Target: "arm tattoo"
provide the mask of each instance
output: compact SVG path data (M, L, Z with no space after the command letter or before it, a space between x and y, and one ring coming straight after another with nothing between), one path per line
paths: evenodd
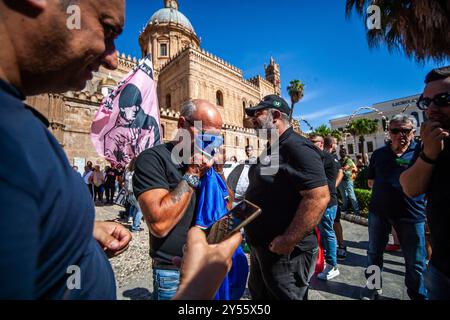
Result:
M171 192L171 199L173 203L174 204L178 203L181 199L182 197L185 193L189 193L191 190L191 188L185 180L181 181L173 192Z

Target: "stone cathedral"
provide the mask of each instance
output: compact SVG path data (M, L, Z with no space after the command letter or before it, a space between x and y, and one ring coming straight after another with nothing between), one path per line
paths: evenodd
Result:
M164 0L164 7L153 14L138 39L143 57L151 52L153 60L158 89L158 95L164 141L170 141L176 134L180 107L182 103L190 99L205 99L217 105L223 119L223 130L227 157L236 156L241 160L245 159L245 146L252 145L257 153L264 148L263 141L258 139L255 130L248 127L244 110L248 107L256 104L267 94L281 94L280 67L271 57L269 64L265 66L265 73L264 77L258 75L249 79L243 79L243 71L217 56L204 50L201 46L201 41L189 19L179 11L179 2L175 0ZM97 164L105 163L96 153L90 139L90 129L92 121L104 96L138 63L138 59L119 52L119 68L114 71L101 68L82 91L43 95L28 98L27 103L34 107L48 118L51 124L51 130L65 150L70 162L79 167L89 160Z

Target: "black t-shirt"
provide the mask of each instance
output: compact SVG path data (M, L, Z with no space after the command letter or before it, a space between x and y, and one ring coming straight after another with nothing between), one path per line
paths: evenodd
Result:
M147 150L141 153L136 162L136 167L133 182L134 192L137 199L144 193L151 190L160 189L165 189L171 192L176 188L181 181L186 170L184 166L173 162L171 157L171 153L174 147L173 143L166 143ZM174 269L172 262L172 258L183 255L182 248L186 242L188 230L195 225L196 194L194 194L183 217L166 238L157 238L150 234L150 255L153 259L161 264L165 264L168 269Z
M338 205L338 201L336 183L337 178L339 171L341 167L339 160L332 154L325 151L323 153L325 173L327 178L330 195L330 201L328 207L329 208L333 207Z
M428 198L427 216L431 234L431 241L433 252L431 260L431 264L448 277L450 277L450 185L450 141L446 139L444 151L440 155L433 173L430 187L427 194Z
M249 172L249 178L250 184L245 198L262 208L262 215L246 227L249 243L255 246L268 246L274 238L283 234L292 222L302 198L300 192L328 185L321 153L308 139L296 134L291 127L279 138L279 150L273 150L270 145L266 151L267 157L261 157L256 165L252 166ZM302 250L309 250L317 247L317 239L312 231L299 245ZM276 160L279 155L279 169L276 165ZM271 169L269 162L275 168Z
M111 169L106 172L105 173L105 181L104 186L108 188L113 188L115 187L115 183L117 175L117 171L113 169Z

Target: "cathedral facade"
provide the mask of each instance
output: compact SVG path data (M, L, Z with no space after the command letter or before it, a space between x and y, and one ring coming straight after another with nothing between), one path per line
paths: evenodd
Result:
M261 152L264 147L264 141L258 138L255 131L248 124L245 113L245 108L256 105L265 95L281 93L280 66L271 58L265 69L265 75L244 79L242 70L201 48L201 42L188 18L179 11L177 0L164 0L164 7L153 14L138 40L144 58L148 53L152 55L158 89L158 95L164 141L169 141L174 138L177 131L177 122L182 103L190 99L205 99L215 104L222 116L224 125L222 131L224 137L227 157L235 156L241 160L245 160L245 146L252 145L256 152ZM95 115L102 100L123 77L136 66L139 60L121 53L119 57L119 68L114 71L101 68L82 91L59 94L42 95L28 98L27 103L34 107L49 119L53 133L63 147L71 163L80 167L88 160L98 164L105 164L103 159L97 155L90 138L90 128Z

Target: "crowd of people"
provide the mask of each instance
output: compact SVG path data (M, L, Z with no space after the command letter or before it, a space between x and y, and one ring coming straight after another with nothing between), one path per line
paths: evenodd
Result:
M253 300L306 300L319 253L319 234L325 254L326 265L317 278L327 281L339 276L338 260L345 259L345 246L339 214L352 210L355 215L361 214L354 190L353 180L359 164L352 161L344 148L338 149L335 138L316 135L307 138L296 133L290 123L291 109L285 99L272 94L245 110L255 129L267 131L268 144L262 155L255 155L251 145L246 148L248 159L225 174L223 145L213 154L189 151L199 135L220 138L223 120L216 106L205 100L189 100L182 105L178 125L179 133L175 140L144 151L120 175L119 168L101 168L88 163L82 178L70 165L60 145L48 129L48 120L23 102L25 96L82 89L94 70L101 65L108 69L116 69L118 61L113 41L123 28L125 2L121 0L78 0L83 15L84 27L74 33L66 28L65 10L69 1L46 1L30 0L14 6L10 1L0 0L0 103L3 113L0 119L1 148L6 156L0 159L0 201L2 205L0 224L0 299L116 299L115 277L108 259L123 254L132 239L132 233L120 223L95 221L95 200L102 204L104 190L109 204L113 201L119 176L123 176L123 187L128 192L134 231L138 231L142 213L149 228L153 278L154 299L213 299L231 269L235 253L245 236L250 252L248 286ZM367 255L367 285L361 291L361 299L374 299L382 295L382 285L373 286L370 270L374 266L383 269L383 255L392 227L396 231L406 264L405 284L411 299L450 299L450 212L446 201L449 197L450 67L432 70L426 77L426 86L417 106L428 113L428 120L422 125L421 142L415 143L415 120L402 114L391 119L389 130L391 142L373 153L367 172L372 196L369 210L369 243ZM241 200L249 201L261 209L261 215L239 232L219 244L208 244L208 230L197 226L198 205L207 203L206 207L229 210ZM425 234L427 218L432 251L428 267ZM71 270L80 270L80 285L68 286ZM337 189L342 193L342 206L339 210ZM205 188L205 180L212 175L212 184ZM209 204L200 190L208 190ZM226 186L219 192L211 186Z
M94 166L90 160L85 165L83 174L81 175L91 195L93 200L97 206L106 205L113 205L114 203L116 193L119 191L119 188L123 187L125 179L124 175L126 171L118 165L117 169L114 165L106 166L103 171L99 165ZM74 166L75 172L78 172L78 167ZM104 196L106 197L104 201Z
M131 232L139 232L144 230L140 227L143 215L138 202L134 196L133 187L134 164L137 159L132 159L127 167L123 168L120 164L116 165L105 166L103 171L99 165L93 165L91 161L87 161L83 174L79 174L77 165L72 168L80 175L87 187L90 193L95 206L107 206L118 205L123 206L125 210L120 212L118 221L122 223L128 224L131 217L132 220ZM107 198L103 201L104 194Z

